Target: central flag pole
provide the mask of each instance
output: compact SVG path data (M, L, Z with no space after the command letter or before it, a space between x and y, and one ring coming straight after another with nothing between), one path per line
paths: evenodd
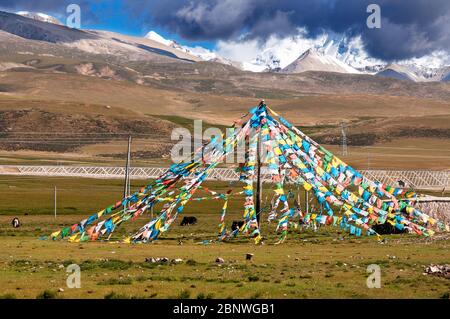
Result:
M261 167L261 125L260 125L258 134L257 153L257 175L256 196L256 204L255 206L257 223L259 228L260 226L261 205L262 203L262 188ZM265 104L264 100L262 100L259 105L260 106L264 106Z
M260 150L261 144L260 140L261 136L259 132L258 134L257 157L257 175L256 196L256 216L259 228L260 224L261 204L262 200L262 188L261 167L261 157Z

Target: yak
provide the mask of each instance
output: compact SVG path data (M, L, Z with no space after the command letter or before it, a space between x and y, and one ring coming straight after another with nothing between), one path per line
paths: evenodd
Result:
M241 228L244 224L244 221L233 221L231 228L233 232L234 231Z
M180 224L180 226L193 225L197 223L197 218L193 216L184 216Z

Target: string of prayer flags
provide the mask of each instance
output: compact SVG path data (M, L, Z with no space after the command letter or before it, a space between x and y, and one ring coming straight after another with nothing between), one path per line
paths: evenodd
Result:
M127 243L149 242L156 240L168 230L190 201L223 200L220 216L218 240L224 241L242 234L254 238L256 244L262 241L262 236L254 201L258 148L260 144L267 155L263 161L273 185L273 197L267 220L270 222L278 218L276 229L279 235L278 243L284 242L290 231L298 231L300 223L307 226L316 227L328 225L338 227L356 236L369 235L379 235L372 229L373 225L388 223L398 229L428 237L433 235L436 230L448 230L449 226L427 215L415 207L417 193L371 180L337 157L278 114L262 102L233 124L230 136L214 137L209 142L194 151L189 161L172 165L159 177L147 186L99 211L91 214L80 222L54 232L49 236L54 240L66 238L71 242L82 242L90 240L109 239L121 224L152 213L150 219L138 231L122 240ZM245 160L237 169L242 187L240 192L234 193L230 190L221 194L202 185L205 180L224 158L235 153L237 146L249 144L244 156ZM291 191L285 192L286 184L294 185L312 193L320 209L303 214L295 201L292 209L288 202L295 197ZM242 226L231 232L227 230L226 217L230 196L243 195ZM207 192L205 196L193 196L198 192ZM153 214L157 205L162 206Z

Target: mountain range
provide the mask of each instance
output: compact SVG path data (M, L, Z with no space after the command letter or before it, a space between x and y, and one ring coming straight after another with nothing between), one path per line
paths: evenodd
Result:
M247 112L249 106L262 99L295 123L299 124L317 140L326 144L340 145L340 122L348 123L348 145L368 145L388 143L395 137L396 143L407 143L410 138L431 138L435 149L448 149L450 114L450 82L429 80L440 77L448 81L449 73L433 64L431 68L408 69L405 63L390 67L368 56L358 42L329 35L317 41L303 38L269 42L256 54L253 60L240 63L223 58L219 43L215 52L201 47L191 47L166 39L155 32L149 32L146 37L136 37L108 31L71 29L41 14L27 12L19 14L0 12L0 136L0 151L26 150L52 152L72 152L74 156L122 156L123 147L111 145L111 137L99 138L105 134L136 134L141 137L142 156L159 157L167 152L172 142L168 138L172 127L186 126L190 130L193 119L201 119L208 125L227 125ZM71 137L72 143L47 142L48 132L63 132ZM79 138L84 133L95 134L95 142ZM440 167L426 156L420 164ZM34 140L20 133L33 132ZM404 158L399 156L398 166L403 167ZM245 49L245 41L236 46ZM388 74L391 67L396 74Z
M412 61L402 61L398 63L386 63L369 57L362 46L360 39L352 39L344 36L328 34L311 41L295 38L290 41L285 41L276 45L267 47L250 62L237 62L223 57L213 51L199 46L193 47L182 45L173 40L166 39L154 31L149 31L144 38L134 37L106 31L84 30L77 30L66 28L56 19L46 14L24 11L20 11L16 14L6 13L0 13L0 30L24 38L62 44L68 47L95 54L104 54L113 55L117 58L133 60L160 60L162 56L176 58L181 60L217 62L247 71L258 72L298 73L310 71L332 72L352 74L368 74L377 76L417 82L437 82L450 80L450 66L432 65L420 65ZM46 24L36 24L35 21L44 22ZM6 34L0 34L4 38Z
M226 59L211 51L200 47L193 48L180 45L175 41L166 39L151 30L146 36L146 38L165 44L182 51L196 56L206 61L214 61L234 66L244 70L256 72L266 72L299 73L309 71L317 71L362 74L369 74L386 77L417 82L440 81L448 81L450 76L450 66L432 66L419 65L413 61L403 61L399 63L387 63L368 57L362 46L360 39L350 40L346 37L339 37L331 35L318 39L315 43L309 43L309 48L302 43L302 47L297 46L298 50L305 50L295 60L283 67L282 62L288 60L292 50L289 46L295 44L295 40L283 47L276 46L268 48L249 63L239 63Z
M40 21L50 23L61 25L63 25L59 20L49 15L42 13L36 12L22 11L18 11L20 12L16 12L16 14L29 18Z

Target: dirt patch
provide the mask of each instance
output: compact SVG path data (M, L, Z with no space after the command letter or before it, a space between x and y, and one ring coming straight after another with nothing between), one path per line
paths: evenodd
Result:
M373 133L362 133L360 134L355 134L347 135L347 144L353 146L370 146L375 144L380 137ZM319 136L314 139L320 144L337 145L342 145L342 136L332 135L322 135L324 136Z
M107 65L101 66L99 66L93 63L85 63L83 64L77 65L76 64L75 69L78 74L90 76L94 76L102 78L107 78L111 79L120 80L122 79L116 72Z
M351 146L371 146L377 143L386 143L398 138L433 138L446 139L450 138L450 129L442 128L416 127L396 127L391 129L377 130L373 130L373 132L364 132L347 134L347 144ZM323 133L315 135L314 133L310 135L319 143L331 145L342 145L342 133L336 129L333 130ZM367 130L372 129L368 127Z
M8 84L1 84L0 82L0 92L8 93L10 92L14 92L16 90L16 86Z
M173 127L171 123L158 119L149 117L143 118L126 118L110 117L103 115L63 114L49 112L36 109L25 109L27 110L0 111L0 149L11 151L20 150L29 150L63 152L72 151L84 145L103 143L119 138L123 139L125 134L138 135L154 140L159 144L165 144Z
M151 149L152 150L144 151L131 152L131 158L136 159L147 159L160 158L169 154L174 144L169 141L165 143L158 143L154 145ZM114 158L121 159L127 159L127 153L123 153L109 154L99 154L99 156L104 157Z

